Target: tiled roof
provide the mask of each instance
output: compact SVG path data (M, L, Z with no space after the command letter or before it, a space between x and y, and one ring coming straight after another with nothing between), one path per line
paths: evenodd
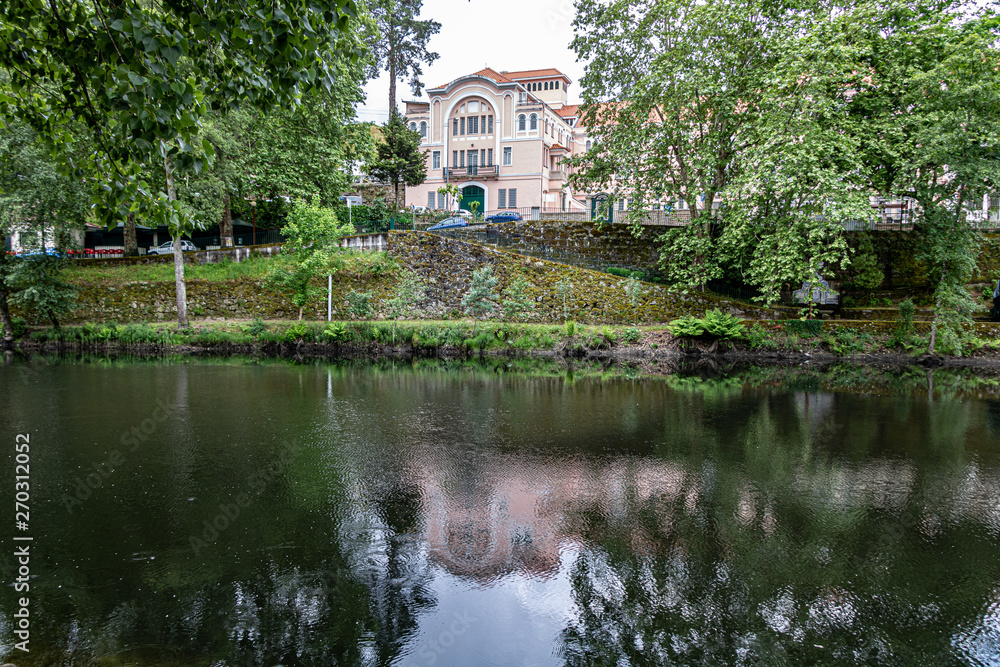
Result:
M513 83L513 81L503 74L500 73L491 68L487 67L472 74L471 76L482 76L493 80L499 83ZM434 90L444 88L452 83L449 82L440 86L429 88L429 90Z
M565 105L560 108L555 110L556 114L564 118L574 117L578 115L578 110L580 105L576 104L570 105Z
M542 77L565 77L568 79L565 74L554 68L548 68L546 69L531 70L511 72L503 72L502 74L513 80Z

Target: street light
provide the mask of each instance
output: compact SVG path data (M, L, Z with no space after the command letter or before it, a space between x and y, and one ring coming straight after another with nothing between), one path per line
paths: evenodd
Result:
M252 245L256 245L256 238L255 215L256 202L255 198L251 198L250 202L252 214Z

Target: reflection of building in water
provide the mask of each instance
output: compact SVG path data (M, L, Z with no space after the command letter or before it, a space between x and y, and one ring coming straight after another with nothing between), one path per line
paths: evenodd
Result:
M466 486L448 476L447 465L427 469L421 477L424 484L426 538L433 558L452 573L484 581L517 571L541 577L553 575L559 568L561 547L567 542L579 542L584 533L590 533L591 526L578 525L582 517L593 517L594 509L617 535L629 534L634 548L652 549L654 545L636 520L636 510L652 499L664 500L665 511L658 515L668 529L673 517L668 508L676 502L696 504L699 486L683 489L684 473L678 467L650 461L621 459L609 466L603 462L538 462L537 467L508 467L512 461L501 458L492 460L494 471L475 471L476 488L454 488ZM429 474L433 468L443 473L437 476Z
M833 411L835 404L835 395L827 392L795 392L794 397L795 408L799 416L810 428L814 428L822 423Z
M655 554L673 553L685 559L684 528L712 516L732 516L736 525L772 536L787 527L770 494L757 491L753 477L742 474L727 477L736 486L732 495L719 488L718 473L703 465L686 470L681 462L623 456L615 459L517 459L500 455L483 457L470 466L442 460L424 460L417 476L423 503L423 528L432 560L455 575L485 582L516 572L538 577L550 577L558 571L561 550L569 543L619 544L636 553ZM992 475L962 471L938 486L919 488L917 471L911 462L875 458L860 466L837 461L795 465L791 490L802 505L814 507L816 517L831 509L863 517L865 509L899 512L915 501L927 511L926 517L937 521L974 520L1000 532L1000 480ZM832 394L802 395L803 418L810 423L832 408ZM732 508L708 506L724 499L732 500Z

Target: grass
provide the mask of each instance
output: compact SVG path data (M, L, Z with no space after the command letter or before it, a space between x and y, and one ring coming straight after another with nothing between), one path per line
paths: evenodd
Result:
M174 263L129 264L113 265L89 265L81 263L70 263L62 273L68 281L73 283L92 282L124 283L135 282L174 282ZM252 257L238 263L227 259L213 264L185 264L185 278L189 280L222 281L249 278L264 278L277 259L268 257ZM380 275L398 270L398 263L383 252L344 252L335 255L330 268L332 273L348 273L362 275Z

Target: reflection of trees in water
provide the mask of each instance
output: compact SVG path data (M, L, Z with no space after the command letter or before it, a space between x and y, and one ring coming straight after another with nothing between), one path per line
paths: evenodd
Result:
M866 456L857 463L830 455L830 440L842 436L858 404L837 396L818 419L796 418L796 411L781 409L781 395L754 403L742 401L742 419L704 419L705 403L691 397L664 404L666 437L660 455L680 471L681 484L650 484L651 475L623 476L626 512L613 514L595 503L574 506L567 522L585 543L571 576L578 617L562 632L562 655L572 665L669 664L955 664L956 638L982 634L983 612L997 597L1000 567L996 558L1000 521L995 505L1000 489L995 472L985 475L964 460L972 409L942 402L913 409L918 425L905 425L914 440L903 445L926 450L923 461L910 462ZM863 448L876 447L897 424L878 426Z

